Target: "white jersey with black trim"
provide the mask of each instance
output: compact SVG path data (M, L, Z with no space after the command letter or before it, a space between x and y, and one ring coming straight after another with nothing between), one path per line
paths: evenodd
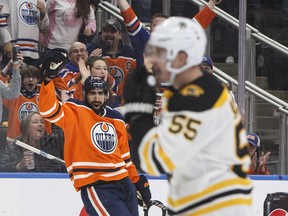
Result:
M6 43L10 41L14 44L19 45L24 57L30 57L34 59L39 59L38 49L39 37L39 32L47 30L49 23L49 19L47 13L41 21L40 18L40 12L37 6L37 0L31 0L27 1L23 0L0 0L0 8L1 6L0 15L0 34L2 38L2 43Z
M213 76L207 74L178 90L166 90L163 95L163 114L162 121L160 125L151 129L143 138L139 150L141 169L151 175L158 175L164 172L170 174L168 205L170 215L226 215L224 214L215 214L215 212L226 212L228 208L243 208L243 212L235 215L250 215L252 208L252 201L251 196L252 182L245 176L249 169L250 161L250 157L247 150L246 132L242 125L241 116L230 95L228 89L220 84Z

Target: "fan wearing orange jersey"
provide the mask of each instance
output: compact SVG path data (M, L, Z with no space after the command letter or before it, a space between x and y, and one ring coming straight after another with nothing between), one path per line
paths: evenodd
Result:
M109 96L107 101L107 105L114 108L119 106L119 101L118 103L116 92L118 87L113 77L109 74L108 69L106 62L102 57L98 56L90 56L84 64L84 60L80 59L79 62L79 67L81 75L82 80L85 81L86 77L91 75L92 76L96 76L101 78L107 83L109 90ZM82 82L79 82L79 83L70 87L69 92L71 96L72 93L72 98L75 98L81 100L83 99L82 88Z
M3 100L3 105L9 110L8 121L7 137L11 139L15 139L21 134L20 129L20 123L25 116L32 112L37 112L39 111L37 103L38 101L39 93L37 89L37 85L39 76L39 72L37 68L31 65L21 68L20 72L21 76L21 85L20 94L18 98L11 100ZM45 128L50 135L51 133L51 124L45 120Z

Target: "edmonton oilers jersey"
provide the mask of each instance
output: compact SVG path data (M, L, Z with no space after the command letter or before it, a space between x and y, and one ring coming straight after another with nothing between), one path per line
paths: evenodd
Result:
M19 45L24 57L30 57L34 59L39 59L38 50L39 33L46 30L49 25L49 21L47 13L41 21L40 16L40 12L37 6L37 0L22 1L18 0L0 0L0 7L2 7L0 13L0 29L2 32L5 39L4 43L11 40L13 44Z
M108 181L120 180L128 176L135 183L139 179L136 168L131 160L130 151L128 141L128 137L125 123L121 120L104 117L99 116L82 101L71 99L62 104L56 99L53 81L46 85L42 84L40 90L39 104L38 104L41 115L46 119L55 124L63 129L65 142L64 157L67 170L71 180L74 184L75 189L78 191L84 186L95 182L99 180Z

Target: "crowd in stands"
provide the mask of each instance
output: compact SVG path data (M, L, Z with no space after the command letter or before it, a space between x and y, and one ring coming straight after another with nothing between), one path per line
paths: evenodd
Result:
M140 15L141 22L137 17L133 9L126 0L117 0L118 6L124 19L124 24L114 18L102 20L102 29L96 27L96 15L98 1L80 0L65 1L61 0L32 0L28 1L22 0L0 0L0 53L1 65L0 88L0 118L1 130L7 131L4 136L0 138L0 171L43 172L67 172L63 164L58 164L34 153L35 169L26 169L29 163L23 152L28 150L18 146L16 140L21 141L62 159L64 158L64 137L62 129L52 122L44 119L38 105L40 90L40 85L43 81L43 59L46 53L52 50L61 49L67 53L67 62L53 80L53 85L58 101L64 104L71 99L85 100L85 81L89 76L98 77L106 82L108 91L104 98L98 99L92 103L95 109L99 111L98 115L105 116L114 108L121 111L121 107L125 102L122 97L125 81L131 72L138 67L143 66L153 73L157 73L157 68L150 64L149 58L145 58L145 47L151 33L140 22L151 23L151 32L160 23L168 17L158 13L153 16L149 13ZM192 18L206 30L216 15L212 10L218 1L214 0L209 0L208 4ZM158 88L159 97L155 104L156 110L155 114L157 118L161 118L161 94L164 86L159 83ZM203 60L203 70L213 74L213 61L208 55ZM135 0L132 5L140 7L135 9L137 13L144 8L151 8L151 1L139 1ZM11 59L14 45L20 46L20 51L17 55L19 63L13 63ZM127 32L130 41L127 45L123 39L123 32ZM3 108L9 113L2 116ZM132 148L131 155L137 155Z

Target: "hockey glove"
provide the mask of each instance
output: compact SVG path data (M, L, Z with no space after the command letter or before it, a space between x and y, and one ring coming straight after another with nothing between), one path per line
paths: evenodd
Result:
M144 208L145 208L149 209L152 204L151 201L151 195L149 183L145 175L139 175L140 178L139 179L135 184L136 189L137 191L138 205Z
M154 105L156 100L156 80L154 76L150 73L148 73L144 67L140 67L142 68L138 68L129 75L125 83L123 97L124 95L125 107L125 118L127 122L128 122L138 116L149 115L153 114Z
M43 55L40 60L41 70L40 70L42 78L45 79L46 77L50 79L52 79L58 76L59 71L66 65L68 59L67 56L67 51L63 49L57 48L50 50Z

